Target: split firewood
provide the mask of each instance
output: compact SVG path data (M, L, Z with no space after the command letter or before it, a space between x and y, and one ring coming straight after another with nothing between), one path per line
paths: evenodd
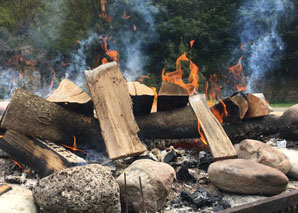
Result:
M157 107L157 111L164 111L182 107L184 107L187 105L189 96L187 90L180 86L179 85L167 82L162 82L158 95Z
M215 160L225 159L232 158L236 158L237 154L229 138L226 134L224 130L221 125L217 119L212 113L209 107L203 94L199 94L190 97L189 100L190 104L196 115L198 122L206 140L209 146L211 153Z
M268 104L264 103L261 99L251 94L247 94L248 106L248 110L245 116L245 118L252 118L259 117L267 115L269 115L270 111L268 107Z
M69 167L86 163L86 161L69 151L60 146L53 143L47 142L47 143L35 138L29 137L12 130L8 130L0 140L0 148L2 149L20 163L28 166L34 170L41 177L47 176L56 171L58 171Z
M76 112L88 115L93 115L93 104L90 96L74 83L72 81L65 79L63 79L60 83L58 87L47 99L48 101L56 103L70 110L76 111Z
M126 82L120 71L118 64L114 62L104 64L93 70L88 71L84 71L85 75L92 97L97 116L99 120L101 131L106 147L108 154L111 159L116 159L139 154L147 150L146 148L141 142L138 136L139 129L136 123L132 110L132 105Z
M67 145L73 145L73 136L77 136L78 139L82 135L91 134L87 129L98 130L99 132L99 129L97 121L91 117L86 116L66 109L54 103L48 101L42 98L20 89L16 89L2 119L1 128L5 129L14 130L20 133L42 139L54 142L60 142ZM98 135L100 138L100 133L93 133Z
M133 104L133 111L134 115L150 114L152 106L154 98L154 93L152 89L141 83L137 81L133 82L128 82L127 84L130 96L131 96Z
M0 195L1 195L7 192L12 189L12 187L8 185L4 184L1 184L0 187Z
M266 106L268 106L270 112L273 112L272 106L271 108L263 93L253 93L253 95L259 98L263 101Z

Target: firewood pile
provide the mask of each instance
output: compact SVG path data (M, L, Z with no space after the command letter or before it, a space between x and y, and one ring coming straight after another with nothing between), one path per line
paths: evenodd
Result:
M254 139L266 141L266 136L276 135L285 124L279 127L279 121L284 120L270 113L270 108L262 94L247 94L240 91L210 107L204 95L200 94L189 95L185 89L175 84L163 82L157 96L151 88L137 82L126 82L117 63L111 62L100 66L96 69L84 72L89 89L90 95L69 80L62 80L58 88L46 99L39 97L21 89L15 90L12 99L2 107L0 147L4 152L3 156L8 156L26 168L20 169L22 174L27 169L31 169L31 177L38 182L30 187L35 201L43 212L155 212L163 210L197 211L203 209L207 211L219 211L234 206L227 193L235 193L271 196L289 190L287 172L293 177L298 178L296 163L297 154L295 150L279 149ZM0 189L4 196L9 193L10 187L4 184ZM275 146L279 140L274 140Z

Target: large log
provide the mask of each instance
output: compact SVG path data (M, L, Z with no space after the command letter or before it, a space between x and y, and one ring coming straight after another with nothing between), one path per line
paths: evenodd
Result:
M136 120L140 128L140 133L144 138L149 139L175 139L194 138L198 138L199 136L197 128L197 120L195 114L190 106L185 107L169 111L161 112L157 112L149 115L143 116L136 116ZM264 136L274 134L278 132L277 121L278 117L274 115L270 115L262 117L239 122L231 124L223 124L223 127L228 136L233 143L237 143L246 138L257 139L261 136Z
M146 147L141 142L137 134L139 130L132 111L132 105L126 82L120 71L119 65L115 62L111 62L100 66L94 70L84 71L85 75L92 97L97 116L101 127L101 131L106 147L108 154L111 159L116 159L139 154L145 151Z
M14 94L10 102L2 119L1 128L14 130L20 133L42 139L43 140L48 140L54 142L61 142L68 145L72 145L74 135L78 138L83 135L90 134L90 131L99 130L98 125L95 119L66 109L58 105L20 89L17 89ZM96 134L100 137L100 131Z
M196 115L198 122L206 140L209 146L211 153L215 160L227 159L232 158L236 158L237 154L231 142L221 125L217 119L212 113L209 107L203 94L200 94L189 97L189 101Z
M60 146L53 143L47 143L35 138L31 138L19 133L12 130L8 130L0 140L0 148L2 149L16 160L21 163L28 166L36 172L40 177L44 177L49 175L52 173L69 167L86 163L86 161Z

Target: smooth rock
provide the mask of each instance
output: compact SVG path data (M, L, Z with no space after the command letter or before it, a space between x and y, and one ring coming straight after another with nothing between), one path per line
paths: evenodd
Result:
M35 204L33 199L32 192L24 187L12 184L9 186L12 186L12 190L9 191L5 193L0 196L0 213L36 213L38 212L38 208Z
M298 150L283 148L278 149L285 154L288 158L292 166L292 167L288 173L287 174L288 176L293 177L297 179L298 179Z
M273 168L256 162L251 160L241 159L229 159L231 160L218 161L211 164L208 169L208 175L211 182L220 189L229 192L248 194L275 195L280 193L285 190L289 181L285 174L278 170Z
M290 162L288 158L280 151L275 147L273 147L257 140L245 139L236 146L235 147L237 153L239 158L251 160L277 169L281 171L286 174L291 168L292 167Z
M90 164L83 166L79 166L65 169L52 174L40 180L33 189L33 195L35 200L41 208L48 212L81 212L116 213L121 211L120 202L119 185L113 177L109 168L96 164Z
M297 104L288 108L279 119L278 122L279 132L281 137L285 139L289 139L296 140L298 139L298 104Z
M121 199L123 203L125 203L124 176L124 172L126 175L126 191L128 198L129 210L135 212L142 212L143 210L140 190L139 177L141 177L142 189L147 212L155 212L161 209L165 204L168 193L169 190L173 181L176 177L175 170L169 165L165 163L152 161L152 160L145 159L143 160L138 160L131 164L117 179L117 181L119 184L121 192Z

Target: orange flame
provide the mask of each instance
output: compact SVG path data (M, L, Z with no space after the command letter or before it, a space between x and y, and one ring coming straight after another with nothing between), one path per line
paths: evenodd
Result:
M64 147L74 151L78 151L84 153L86 156L87 152L85 151L77 148L76 139L76 138L77 137L73 136L73 146L72 147L64 144L61 145L64 146Z
M56 77L56 73L54 69L51 68L51 71L53 75L52 74L52 79L50 85L50 89L49 89L51 93L53 87L54 81Z
M151 77L145 75L141 75L137 80L137 81L142 82L143 82L145 78L147 79Z
M99 39L103 40L102 48L105 50L106 54L107 55L114 61L118 62L119 60L119 55L117 51L115 50L109 50L107 46L107 42L108 38L110 40L112 39L107 37L105 38L104 38L101 36L99 36Z
M242 91L246 91L247 89L247 85L245 77L242 66L241 61L243 57L240 57L240 58L237 64L228 68L229 72L232 73L235 81L235 88L233 88L239 92Z
M209 79L210 85L209 93L208 94L208 89L209 85L208 80L205 84L205 95L209 106L213 106L216 104L216 100L218 100L222 106L223 109L221 110L215 107L211 107L211 110L213 114L217 119L220 123L223 123L224 117L228 117L228 113L226 109L226 106L220 97L221 97L221 90L219 86L218 85L218 78L216 74L212 74Z
M190 43L190 47L192 48L195 41L196 40L191 40Z
M128 17L126 11L123 11L123 15L122 18L125 19L129 19L130 17L129 15Z
M25 169L21 164L14 159L9 155L7 156L21 169L26 173L29 174L30 172L30 170Z
M201 132L201 127L199 121L197 122L198 124L198 132L200 136L201 141L206 145L207 145L207 142L205 137L202 131ZM196 140L195 142L197 142Z
M106 0L100 0L101 4L101 11L104 12L105 12L105 8Z
M136 25L133 25L133 31L136 31L137 30Z
M108 60L105 58L102 59L102 64L108 63Z
M199 78L198 73L199 68L190 60L187 58L186 53L183 53L176 61L176 71L165 73L165 67L162 71L162 81L173 83L179 85L184 88L188 91L189 95L193 95L196 90L198 90L199 85L198 82ZM189 62L190 72L188 79L188 82L190 83L185 84L182 78L183 78L183 73L184 73L181 67L181 61L187 61Z
M151 87L154 93L154 98L151 110L151 112L157 112L157 105L158 95L155 87Z
M3 135L0 135L0 138L3 138Z

